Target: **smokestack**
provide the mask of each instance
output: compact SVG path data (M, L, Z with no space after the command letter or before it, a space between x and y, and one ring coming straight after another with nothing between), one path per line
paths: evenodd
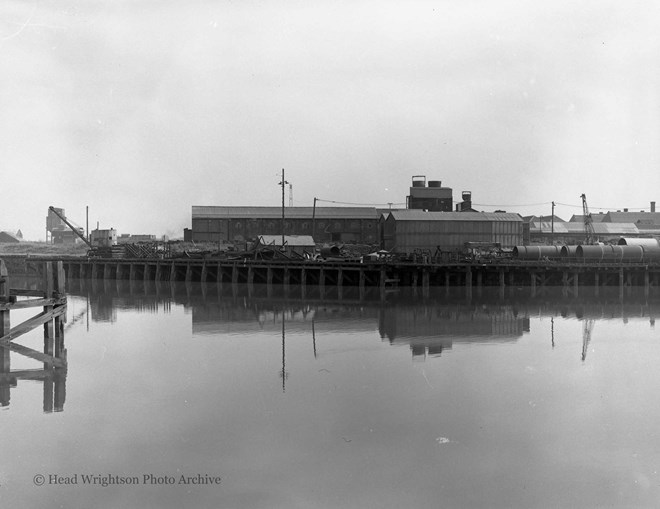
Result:
M650 204L650 209L652 210L650 210L653 214L656 210L655 209L656 202L655 201L651 201Z

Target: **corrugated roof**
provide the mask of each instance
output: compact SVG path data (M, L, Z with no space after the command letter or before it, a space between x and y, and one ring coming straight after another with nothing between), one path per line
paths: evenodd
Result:
M522 217L516 213L502 213L480 212L435 212L412 209L391 211L390 216L399 221L406 221L410 220L421 221L486 221L496 222L498 221L507 222L523 222Z
M282 217L282 207L241 206L237 207L229 206L192 206L192 218L225 219L239 218L244 219L277 219ZM316 219L366 219L375 220L379 219L379 215L375 207L316 207L315 215ZM285 207L285 218L311 218L314 213L314 207Z
M639 223L649 225L660 225L660 212L608 212L605 216L604 221L614 223Z
M597 223L602 222L605 218L606 214L600 213L596 213L598 214L591 214L592 219L592 223ZM584 222L584 215L573 215L570 220L570 222L578 222L583 224Z
M598 223L593 223L594 233L597 235L612 235L639 234L639 230L634 224L628 223L609 223L602 222ZM564 234L573 234L578 235L584 233L584 224L577 222L566 222L560 223L554 222L554 233L559 235ZM535 228L530 229L530 233L545 233L550 234L553 230L553 225L549 222L542 222L540 226L537 223Z

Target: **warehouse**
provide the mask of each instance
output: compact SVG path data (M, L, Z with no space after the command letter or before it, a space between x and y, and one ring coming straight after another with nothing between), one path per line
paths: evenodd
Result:
M584 223L574 222L554 222L545 221L541 222L531 223L530 232L530 238L532 243L552 244L555 243L573 245L579 244L585 242L585 228ZM629 223L612 223L601 221L592 224L596 240L600 242L606 242L617 241L621 236L632 237L638 237L641 233L635 224Z
M282 232L282 207L270 207L192 206L192 229L186 233L190 240L197 242L211 241L216 242L242 242L254 240L260 235L312 235L317 243L330 242L375 244L379 242L379 212L374 207L285 207L284 212L284 232Z
M520 215L513 213L455 212L432 212L417 210L394 210L382 216L382 241L384 249L402 253L412 253L419 250L433 252L437 249L444 251L453 251L462 250L467 242L499 243L501 247L506 248L521 244L523 236L523 220Z

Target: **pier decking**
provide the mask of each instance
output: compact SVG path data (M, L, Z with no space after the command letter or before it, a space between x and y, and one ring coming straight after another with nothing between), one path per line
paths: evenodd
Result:
M409 287L425 292L434 287L464 287L468 289L486 287L531 287L532 291L548 287L561 287L576 296L581 287L593 287L597 294L599 287L642 288L646 294L656 290L660 282L660 264L600 263L504 261L493 263L455 263L365 262L267 261L200 259L176 259L146 260L142 259L54 258L36 257L28 259L27 263L42 268L44 261L62 261L67 278L195 282L225 284L269 285L295 286L304 289L308 286L335 287L379 288L384 291L399 286Z

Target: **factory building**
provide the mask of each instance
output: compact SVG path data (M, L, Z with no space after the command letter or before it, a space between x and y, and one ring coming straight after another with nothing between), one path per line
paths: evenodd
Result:
M435 252L437 248L443 251L455 251L462 250L467 242L498 244L503 248L512 247L523 243L523 220L520 215L513 213L455 212L433 212L417 210L394 210L383 215L381 228L382 232L382 245L384 249L402 253L412 253L419 250Z
M379 213L375 207L285 207L284 212L284 232L282 232L282 207L274 207L192 206L192 229L184 233L188 239L197 242L244 242L256 240L259 235L312 235L317 243L333 242L342 243L356 243L373 244L379 242Z
M433 180L426 182L426 177L422 175L412 176L412 185L410 188L410 193L407 197L407 209L413 209L431 211L444 211L451 212L453 207L453 197L451 188L442 187L441 181Z

